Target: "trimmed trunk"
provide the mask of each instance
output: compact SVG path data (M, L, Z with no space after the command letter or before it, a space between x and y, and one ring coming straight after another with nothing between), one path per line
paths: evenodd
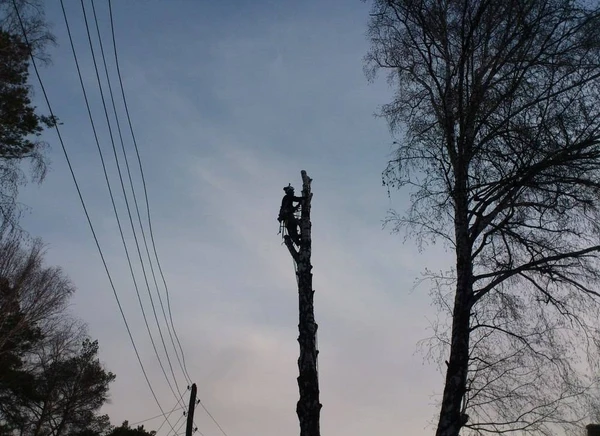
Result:
M302 195L305 199L302 205L300 222L301 242L298 255L298 268L297 272L299 297L299 335L298 340L300 347L300 356L298 360L299 373L298 382L300 398L297 404L297 412L300 424L300 436L320 436L320 410L322 406L319 400L319 390L317 366L317 358L318 352L316 342L317 325L315 321L313 300L314 292L312 288L311 241L311 232L310 209L312 196L311 189L311 180L303 170L302 173L303 186Z
M316 335L318 326L315 321L313 300L314 294L312 287L311 242L311 232L310 209L312 196L310 184L312 180L307 176L306 171L301 172L303 182L301 215L300 224L301 243L297 252L289 236L285 236L284 241L297 266L298 295L299 299L299 335L298 340L300 348L300 355L298 361L299 375L297 379L300 397L296 409L300 425L300 436L320 436L320 410L322 406L319 400L319 391L317 357L318 353Z

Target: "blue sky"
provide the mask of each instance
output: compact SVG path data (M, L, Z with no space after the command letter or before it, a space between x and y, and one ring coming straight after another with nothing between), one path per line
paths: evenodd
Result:
M301 168L313 178L313 255L316 316L319 328L322 433L329 436L400 433L429 435L436 397L442 388L442 376L416 352L416 343L430 334L427 327L437 312L430 306L427 285L411 290L424 268L447 269L451 257L438 245L419 253L415 243L381 228L388 209L403 210L408 204L408 194L395 191L389 199L380 177L392 150L392 139L384 121L373 116L378 106L388 101L392 92L383 79L369 85L362 71L362 59L369 46L365 35L369 5L359 1L196 1L172 1L113 1L115 29L125 89L147 179L156 243L169 286L173 314L190 375L197 384L199 397L231 436L294 434L299 429L295 409L297 398L297 294L292 261L278 236L276 219L283 186L291 183L299 188ZM70 310L89 324L90 334L100 342L102 362L118 376L111 390L112 401L104 408L114 423L139 421L159 414L137 362L54 132L43 137L50 143L51 170L43 184L27 186L19 199L30 207L22 226L48 243L47 262L63 266L78 289ZM47 2L47 14L60 45L52 50L53 64L41 71L54 110L62 122L61 131L150 380L165 411L176 403L159 367L144 326L84 104L59 2ZM64 1L98 131L130 250L135 254L97 85L79 1ZM107 2L95 1L112 80L115 80ZM195 420L205 436L219 435L218 429L200 409ZM144 286L140 288L150 322L154 321ZM155 429L162 420L149 421L146 428ZM126 146L132 158L131 140L126 134ZM184 387L183 375L177 372L179 386ZM39 108L46 108L37 92ZM134 265L141 283L139 263Z

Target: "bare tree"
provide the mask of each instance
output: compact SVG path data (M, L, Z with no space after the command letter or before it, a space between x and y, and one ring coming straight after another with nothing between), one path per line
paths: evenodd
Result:
M0 0L0 102L0 180L0 225L17 227L20 208L16 200L18 188L28 182L30 174L33 182L41 182L46 174L47 160L44 152L48 144L39 138L44 128L51 127L55 124L54 118L39 114L32 102L33 90L29 83L30 54L45 63L50 61L46 48L55 42L44 16L44 3L40 0ZM31 172L25 172L22 165L26 162L31 163Z
M0 242L0 434L55 435L74 434L106 420L97 413L108 398L108 386L116 377L104 368L98 359L98 342L91 340L87 334L85 324L69 315L66 309L68 301L74 290L72 284L59 268L45 266L43 260L44 251L42 243L37 239L27 244L17 230L1 235Z
M55 331L58 324L62 323L68 301L75 289L60 268L45 266L43 262L44 248L41 240L35 240L28 245L22 240L19 232L4 233L0 239L0 355L5 345L21 332L34 326L43 335Z
M596 290L600 280L600 208L600 9L589 2L568 0L374 0L369 30L372 45L365 61L371 79L379 69L386 69L396 92L392 101L381 108L393 132L403 134L395 156L384 173L384 181L390 188L409 187L412 192L412 205L404 215L393 215L399 227L407 228L421 240L441 238L453 249L456 266L450 274L437 277L436 302L450 315L447 329L438 324L435 337L445 360L446 376L436 435L455 436L460 433L511 432L546 434L576 430L598 397L600 293Z
M65 329L56 331L49 340L45 343L35 369L35 394L32 401L26 401L23 405L28 417L27 424L22 430L25 434L59 436L87 429L94 421L99 419L98 412L101 407L108 399L108 389L111 382L115 379L115 375L105 369L98 359L98 342L90 340L83 330L64 324Z
M30 45L34 55L37 59L45 63L50 63L50 57L47 51L48 47L56 44L56 37L52 34L50 23L46 20L43 0L0 0L0 29L12 35L22 35L21 21L22 22Z

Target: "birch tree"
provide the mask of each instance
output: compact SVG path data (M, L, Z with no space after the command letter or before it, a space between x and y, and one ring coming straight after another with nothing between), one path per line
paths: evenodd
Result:
M380 109L398 140L395 154L384 173L384 182L391 188L409 189L412 195L409 209L392 217L400 229L404 228L421 239L445 240L454 256L454 269L437 280L436 301L448 315L448 324L437 325L436 337L446 375L437 424L436 436L508 432L546 434L579 430L598 396L599 318L600 244L600 10L595 2L562 0L374 0L369 27L370 49L365 62L370 79L383 69L394 89L393 99Z
M47 162L44 152L47 145L40 137L44 129L54 126L56 120L52 117L40 114L32 102L33 90L29 82L30 54L45 62L50 62L46 48L55 42L44 16L44 3L39 0L0 0L0 226L17 227L20 207L16 200L18 189L28 181L30 175L32 181L41 182L46 174ZM22 165L26 162L31 163L31 172L25 172ZM29 44L25 44L21 24L25 30Z

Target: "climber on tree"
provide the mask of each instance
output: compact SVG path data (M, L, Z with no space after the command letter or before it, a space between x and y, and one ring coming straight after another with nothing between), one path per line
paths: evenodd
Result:
M300 246L300 237L298 230L299 223L294 214L300 207L304 197L298 197L294 196L294 188L290 185L283 188L285 194L282 200L281 206L278 218L279 223L283 222L288 232L288 234L294 243L298 246ZM294 201L298 203L296 206L293 205Z

